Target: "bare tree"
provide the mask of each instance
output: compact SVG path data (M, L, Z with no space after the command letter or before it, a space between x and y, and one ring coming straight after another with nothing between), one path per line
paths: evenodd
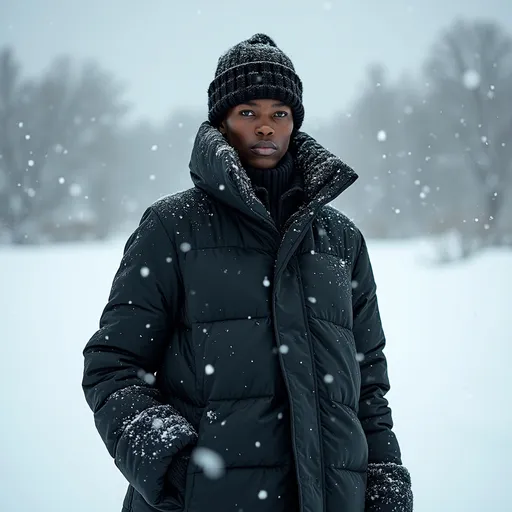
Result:
M0 166L2 181L2 185L0 189L0 215L8 230L13 230L17 219L24 215L27 199L21 188L25 183L25 169L29 164L28 159L23 163L23 156L20 151L20 147L23 142L19 131L21 121L17 121L21 99L20 94L21 81L19 65L14 59L12 50L8 48L0 53Z
M470 243L466 237L465 255L478 246L500 243L499 222L505 201L510 200L512 195L512 40L498 24L487 22L468 22L458 21L445 32L433 48L425 69L430 83L430 103L436 107L437 121L437 136L446 142L439 147L442 154L438 155L455 167L463 167L469 169L475 180L477 198L474 205Z
M108 228L108 216L107 212L109 183L108 167L115 154L118 122L127 109L120 99L121 89L110 76L93 64L87 64L79 71L75 70L69 58L59 58L39 80L22 80L11 50L7 49L0 54L0 151L6 186L0 192L7 206L2 213L4 222L16 241L23 241L27 221L40 222L42 217L50 218L57 228L61 225L60 220L51 217L64 202L82 200L81 195L87 196L88 207L102 221L98 223L102 230Z
M367 71L366 82L348 117L341 127L340 153L356 170L360 176L358 182L339 200L340 206L347 205L370 236L385 237L397 237L410 236L418 232L417 203L420 199L414 184L414 173L419 165L414 165L417 152L410 146L417 146L419 141L412 137L414 125L421 112L415 105L420 101L408 79L404 79L397 86L388 80L384 67L379 65L372 65Z

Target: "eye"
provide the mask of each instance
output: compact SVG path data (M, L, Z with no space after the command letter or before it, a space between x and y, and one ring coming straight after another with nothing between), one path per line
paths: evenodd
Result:
M284 111L279 111L278 113L277 111L275 115L278 117L284 118L284 117L288 116L288 112Z
M242 110L238 113L243 116L248 117L255 114L254 113L252 110Z

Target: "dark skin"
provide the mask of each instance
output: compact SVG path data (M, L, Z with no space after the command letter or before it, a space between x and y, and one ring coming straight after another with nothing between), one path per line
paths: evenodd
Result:
M243 165L247 165L260 169L268 169L275 168L288 149L293 128L293 120L291 108L278 100L268 99L258 99L234 107L229 110L224 120L219 127L219 131L225 136L230 145L236 149ZM255 144L264 141L274 143L276 149L267 150L268 154L258 154L258 149L252 148ZM260 149L260 153L265 151Z

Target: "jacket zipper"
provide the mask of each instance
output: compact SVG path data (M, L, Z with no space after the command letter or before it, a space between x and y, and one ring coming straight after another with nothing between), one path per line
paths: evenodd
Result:
M292 447L295 459L294 464L297 477L297 483L299 491L299 510L303 511L303 502L302 493L303 493L297 458L297 451L294 416L294 409L292 395L290 388L288 376L281 361L282 372L289 397L290 409L292 437ZM280 345L280 341L279 332L277 328L276 315L276 307L275 309L276 299L275 292L273 292L272 308L274 329L274 334L279 347ZM279 353L280 361L282 357L281 353ZM275 281L274 286L275 288Z

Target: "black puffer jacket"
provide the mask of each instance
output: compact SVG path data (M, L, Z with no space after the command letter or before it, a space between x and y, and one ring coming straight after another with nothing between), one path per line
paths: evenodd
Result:
M129 240L98 330L86 346L83 388L100 434L118 467L130 484L124 505L124 511L251 512L345 512L413 510L409 476L403 466L385 394L389 388L382 331L372 272L365 241L356 227L342 214L327 204L356 180L354 172L305 133L295 134L290 147L296 169L302 173L306 203L288 220L281 237L270 216L256 196L236 154L216 129L204 122L198 133L190 162L194 188L162 199L146 210L140 225ZM208 450L195 450L187 469L185 490L181 493L175 472L168 468L195 445ZM222 458L223 474L210 474L216 463L208 449Z

